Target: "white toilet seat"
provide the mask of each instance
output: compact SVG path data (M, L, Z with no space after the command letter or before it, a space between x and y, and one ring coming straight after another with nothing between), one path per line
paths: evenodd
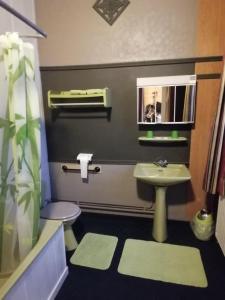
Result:
M58 201L60 202L52 202L50 203L45 207L41 210L41 217L45 219L56 220L61 220L65 222L68 221L70 221L77 218L81 213L80 207L76 205L76 204L68 202Z

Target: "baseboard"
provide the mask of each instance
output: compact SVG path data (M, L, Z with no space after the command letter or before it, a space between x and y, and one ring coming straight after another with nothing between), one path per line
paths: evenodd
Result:
M154 210L151 205L151 207L145 207L131 206L114 204L102 203L87 202L83 202L77 201L76 204L79 205L83 212L93 212L107 214L115 214L129 216L127 215L133 216L148 217L152 217L154 213Z

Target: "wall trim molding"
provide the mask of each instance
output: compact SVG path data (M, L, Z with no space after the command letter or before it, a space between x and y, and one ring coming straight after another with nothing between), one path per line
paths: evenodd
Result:
M40 69L42 71L52 71L73 70L79 70L96 69L117 68L127 67L146 66L160 65L181 64L198 63L223 61L223 56L204 56L202 57L178 58L174 59L168 59L158 60L146 61L128 62L116 63L102 64L80 65L55 66L41 66Z

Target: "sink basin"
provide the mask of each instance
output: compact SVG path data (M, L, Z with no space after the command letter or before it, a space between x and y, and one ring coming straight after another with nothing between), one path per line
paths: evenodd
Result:
M134 169L134 174L133 172L134 177L142 181L146 182L155 186L168 186L178 184L187 181L191 179L191 176L189 171L187 167L183 164L168 164L167 167L162 167L154 165L156 164L150 163L137 163Z

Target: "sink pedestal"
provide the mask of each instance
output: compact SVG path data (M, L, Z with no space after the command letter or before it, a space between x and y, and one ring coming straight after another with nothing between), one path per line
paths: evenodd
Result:
M167 188L166 186L160 187L162 186L155 186L156 195L155 206L155 211L153 223L153 230L152 234L154 239L159 242L164 242L167 238L167 216L166 197L166 192Z

